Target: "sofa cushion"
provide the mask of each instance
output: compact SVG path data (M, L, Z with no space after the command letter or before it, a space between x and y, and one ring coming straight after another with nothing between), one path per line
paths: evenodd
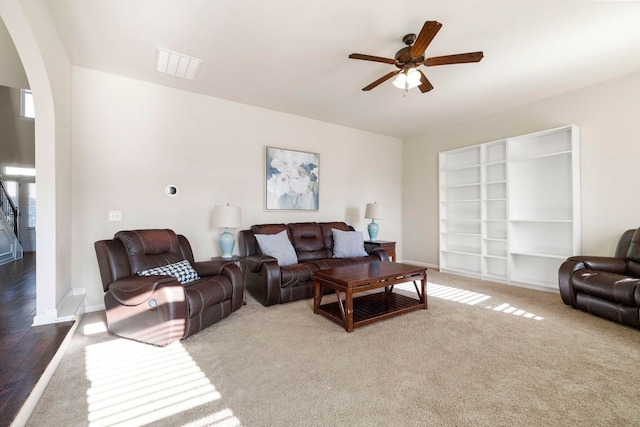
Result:
M298 258L294 249L290 241L286 229L276 234L256 234L255 236L261 251L265 255L271 256L277 259L280 266L285 266L299 263L298 262Z
M316 265L317 269L327 269L343 267L359 264L368 263L368 258L327 258L327 259L311 261Z
M281 267L281 288L292 287L307 284L311 281L313 272L319 268L313 263L302 263Z
M334 229L332 230L333 238L333 258L340 258L363 257L368 255L364 247L364 242L363 233L360 231L343 231Z
M623 275L601 271L586 269L576 271L573 275L573 285L576 291L627 306L636 306L634 293L640 284L640 279Z
M265 224L255 225L251 226L251 231L255 234L276 234L284 230L288 229L286 224L278 223L273 224Z
M304 223L294 223L288 224L291 240L300 261L305 261L325 258L328 256L327 253L319 224L315 222L306 222Z
M172 230L164 229L149 229L145 230L141 230L121 231L115 234L115 239L120 240L124 246L128 256L132 275L139 271L159 267L178 262L184 259L180 249L179 241L177 236Z
M353 231L355 230L344 222L325 222L323 223L319 223L321 230L324 242L326 254L325 258L331 258L333 255L333 247L334 243L332 230L334 229L344 231Z
M144 270L137 272L137 275L142 276L167 275L175 277L182 285L200 279L199 275L187 260L184 260L179 262L160 267Z

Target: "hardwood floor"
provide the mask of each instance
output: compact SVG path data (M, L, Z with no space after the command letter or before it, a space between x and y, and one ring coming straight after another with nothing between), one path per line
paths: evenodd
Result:
M25 254L23 259L0 266L0 426L9 426L21 408L74 323L68 322L31 327L36 311L36 277L35 254Z

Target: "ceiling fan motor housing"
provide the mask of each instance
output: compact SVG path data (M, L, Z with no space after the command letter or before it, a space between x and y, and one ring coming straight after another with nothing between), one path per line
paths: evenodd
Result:
M414 58L411 55L411 45L401 49L395 54L395 65L399 68L403 68L407 65L411 65L416 66L421 65L425 59L424 55Z

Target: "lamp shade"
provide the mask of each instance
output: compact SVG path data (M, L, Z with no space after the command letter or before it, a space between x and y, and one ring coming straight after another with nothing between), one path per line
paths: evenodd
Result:
M375 203L368 203L366 206L365 214L365 218L370 219L384 219L384 209L382 205Z
M222 206L218 205L214 207L212 218L212 226L216 227L235 228L241 226L241 211L240 207L236 206L230 206L228 203L226 206Z

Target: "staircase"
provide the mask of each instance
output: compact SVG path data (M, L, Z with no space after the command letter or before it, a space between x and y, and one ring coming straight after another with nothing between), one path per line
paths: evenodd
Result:
M23 249L18 239L18 210L8 193L4 182L0 176L0 265L22 258L23 254Z

